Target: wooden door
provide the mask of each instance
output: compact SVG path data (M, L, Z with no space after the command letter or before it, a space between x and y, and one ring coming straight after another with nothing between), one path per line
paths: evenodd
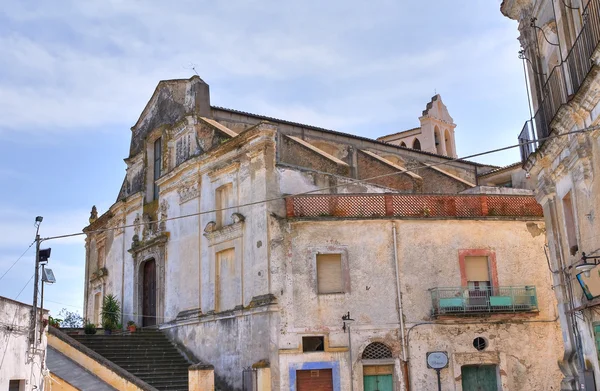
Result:
M296 391L333 391L333 382L332 369L321 369L317 370L300 370L296 372Z
M394 391L393 378L393 365L382 365L380 366L363 366L363 379L364 391Z
M144 262L143 273L143 297L142 301L143 305L143 317L142 326L151 326L156 325L156 268L154 259Z
M498 391L498 385L496 371L497 373L496 366L492 365L475 365L471 366L464 366L461 368L462 380L462 387L463 391Z

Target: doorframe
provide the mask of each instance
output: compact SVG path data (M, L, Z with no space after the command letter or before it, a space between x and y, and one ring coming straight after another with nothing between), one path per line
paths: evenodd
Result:
M289 381L290 391L297 391L296 382L297 381L296 372L299 370L311 370L328 369L332 369L332 373L333 391L341 391L340 372L340 366L338 361L332 361L328 362L312 362L290 363L289 366Z
M477 365L495 365L497 369L497 373L498 391L508 390L508 371L506 355L505 353L491 351L489 352L465 353L455 353L451 355L452 369L455 388L456 391L462 391L462 366Z
M133 320L138 324L143 324L143 279L144 265L146 261L154 259L156 272L156 324L157 326L164 322L165 318L165 297L166 285L165 277L166 251L166 245L168 241L168 235L162 234L153 239L146 245L129 250L133 257L134 267L134 288L133 297L134 301L133 305L134 311Z
M361 359L361 381L360 383L364 390L364 366L393 366L391 377L392 375L392 390L395 391L398 389L396 375L397 377L397 368L400 368L396 364L396 359L393 358L389 359L383 359L365 360Z

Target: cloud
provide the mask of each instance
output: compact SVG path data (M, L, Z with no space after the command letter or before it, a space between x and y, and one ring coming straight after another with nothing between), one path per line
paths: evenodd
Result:
M34 224L35 215L22 209L14 208L5 208L0 210L0 250L4 248L21 248L24 250L35 238L35 234L36 230ZM46 213L40 229L40 236L44 238L74 233L81 233L83 228L87 225L87 219L89 215L89 211L77 210L79 211L57 211L50 213ZM83 235L68 238L60 239L61 244L72 244L83 246L84 239Z
M484 30L475 35L461 34L454 24L476 23L457 14L453 19L444 19L449 8L442 3L429 12L431 27L423 27L411 13L424 12L428 7L421 5L404 6L392 1L377 1L372 4L310 1L284 4L266 1L240 1L205 4L188 1L173 4L155 1L141 2L108 1L62 2L63 6L11 4L6 14L12 29L0 39L0 49L5 55L0 63L9 77L0 78L0 134L6 137L10 131L56 133L83 131L88 128L131 126L149 98L158 80L191 76L190 63L194 63L200 75L213 85L213 103L325 127L354 127L378 121L416 121L419 111L412 111L427 102L436 87L441 92L470 85L475 76L512 69L497 59L499 50L509 46L516 33L514 26ZM495 94L505 89L491 79L487 80ZM444 27L449 29L448 35L439 34ZM479 93L493 94L482 89Z

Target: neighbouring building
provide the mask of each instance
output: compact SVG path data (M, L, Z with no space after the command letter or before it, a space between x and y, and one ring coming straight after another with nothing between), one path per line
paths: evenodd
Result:
M45 379L48 373L46 366L46 344L45 325L38 324L36 328L37 335L36 339L38 343L34 345L32 341L31 322L32 306L0 296L0 390L17 391L43 390ZM47 311L43 310L44 315L47 315Z
M439 372L443 389L468 390L491 384L503 390L559 390L562 376L556 363L562 359L563 346L551 280L543 250L545 242L543 214L518 167L498 168L455 158L454 123L439 95L433 97L420 119L422 127L376 140L210 105L209 86L196 75L188 80L161 81L133 129L126 174L115 203L100 216L94 207L86 231L85 316L98 325L103 297L114 293L123 305L122 323L132 320L141 326L158 327L199 369L213 368L217 390L423 390L437 387L436 371L427 367L429 352L446 352L449 363ZM77 337L90 347L100 349L92 337ZM153 378L142 373L139 378L152 385ZM71 349L52 338L65 352ZM74 342L56 333L60 341Z
M560 365L565 377L562 386L563 390L600 389L600 370L598 358L600 350L600 317L597 306L600 302L600 271L596 266L596 258L600 253L600 238L597 233L599 228L600 182L595 174L600 170L599 130L600 96L599 48L600 38L600 0L503 0L501 10L504 15L518 22L519 38L522 48L520 56L526 68L527 90L530 97L531 118L527 120L518 137L520 143L524 169L528 172L537 199L543 207L547 232L549 263L553 277L564 341L565 350Z

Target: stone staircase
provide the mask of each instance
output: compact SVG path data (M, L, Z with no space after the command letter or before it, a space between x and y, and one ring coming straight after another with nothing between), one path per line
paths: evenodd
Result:
M74 339L145 382L159 390L169 390L188 391L188 368L191 364L176 348L166 336L157 330L139 330L134 333L126 333L107 335L100 334L90 335L70 335Z

